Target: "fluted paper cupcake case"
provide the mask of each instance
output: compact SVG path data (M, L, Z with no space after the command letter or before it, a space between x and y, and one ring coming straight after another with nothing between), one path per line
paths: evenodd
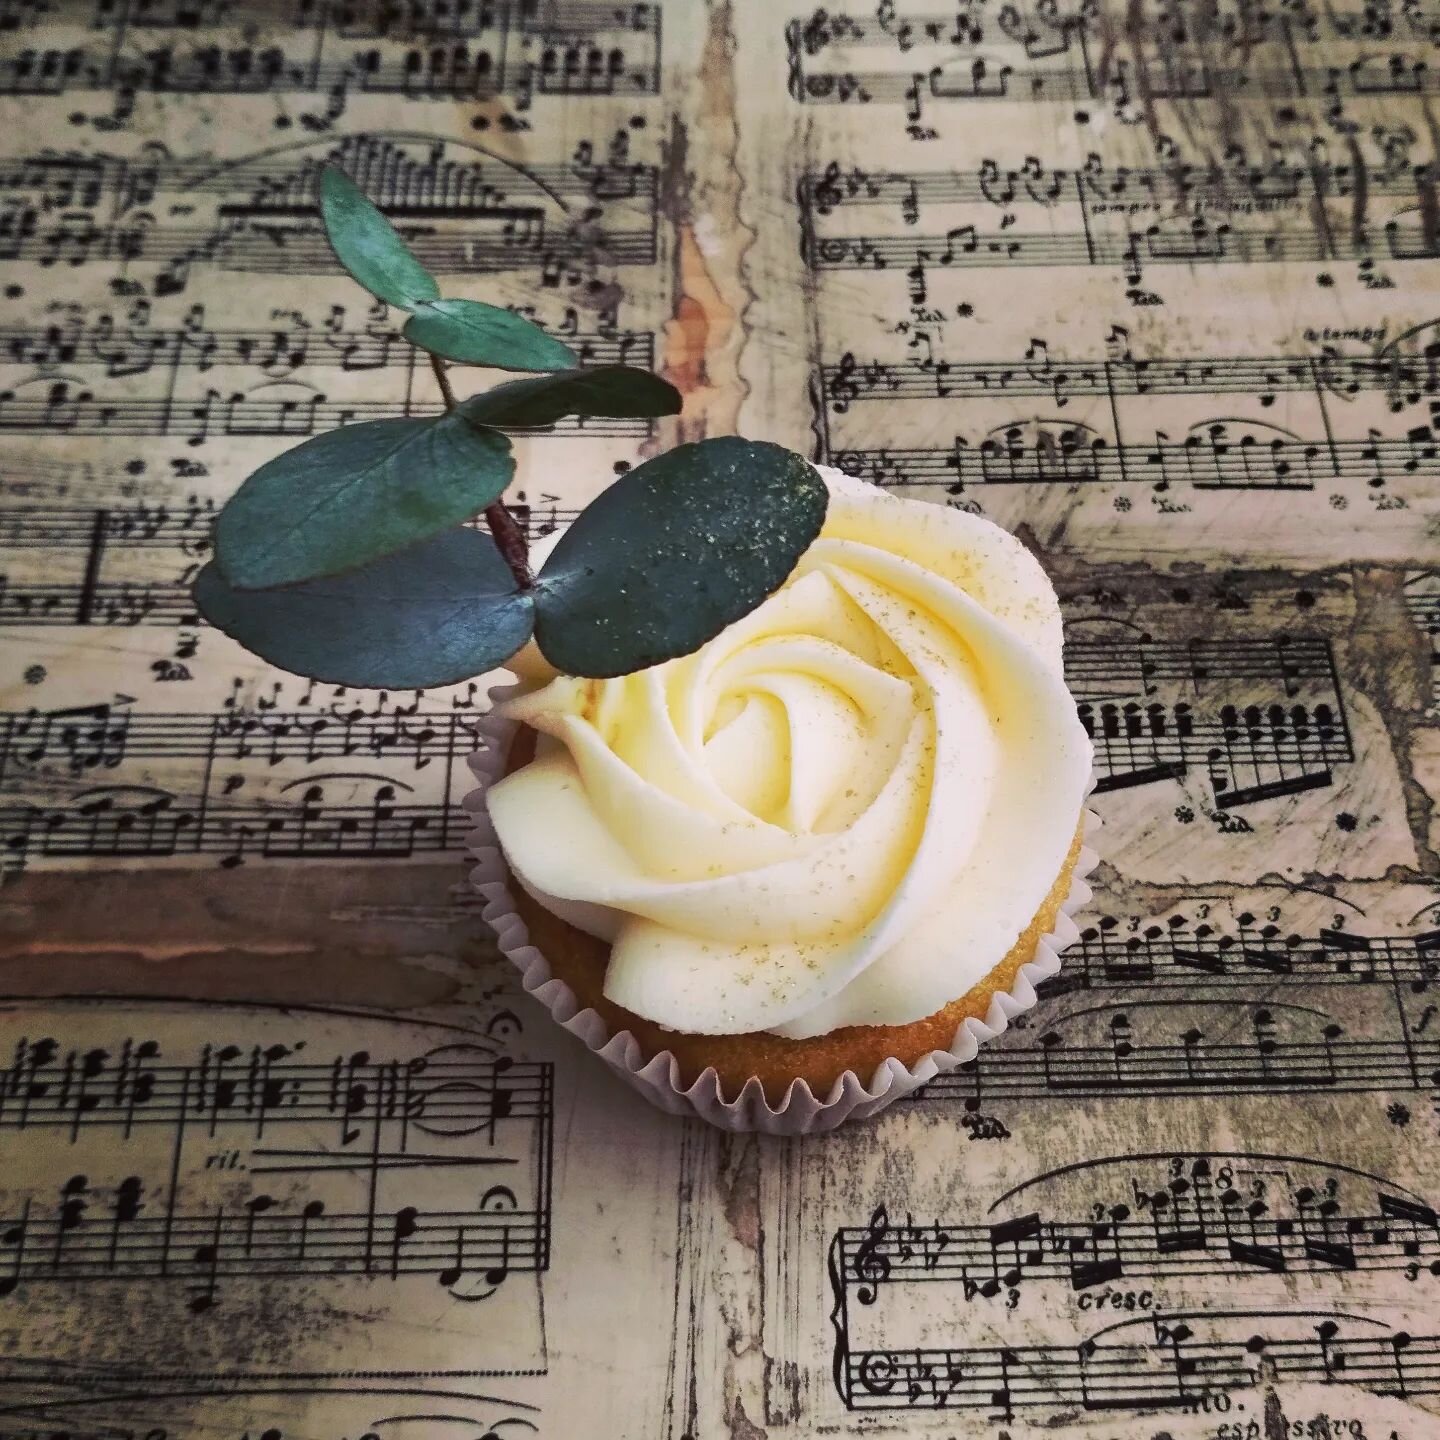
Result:
M725 1130L793 1135L823 1133L850 1119L868 1117L973 1058L981 1045L1005 1030L1012 1019L1037 1004L1036 983L1059 973L1061 951L1080 935L1073 914L1092 897L1085 879L1099 859L1089 842L1101 821L1087 806L1084 812L1084 836L1068 895L1059 912L1054 930L1040 939L1033 959L1018 969L1013 991L995 993L985 1021L965 1019L948 1049L931 1051L910 1066L893 1057L882 1063L866 1081L852 1070L844 1073L821 1099L804 1080L793 1081L778 1109L770 1105L758 1078L749 1080L736 1099L725 1101L715 1069L706 1069L687 1087L682 1086L679 1064L669 1050L647 1057L630 1031L611 1032L596 1010L581 1007L571 988L553 976L544 955L533 945L510 892L508 871L485 805L485 790L503 775L516 724L490 712L478 724L484 748L468 760L479 786L463 800L477 824L465 840L477 863L470 878L485 900L482 916L495 932L501 953L519 970L523 989L543 1005L553 1018L656 1107L673 1114L695 1116ZM507 686L492 690L491 701L503 699L517 687Z

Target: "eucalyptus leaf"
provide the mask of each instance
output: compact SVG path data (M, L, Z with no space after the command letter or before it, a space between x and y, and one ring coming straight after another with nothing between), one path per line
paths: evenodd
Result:
M256 589L292 584L348 570L455 526L479 512L502 494L515 472L508 438L451 413L434 418L384 420L353 425L320 435L272 460L249 477L222 510L215 524L215 556L229 584L237 588Z
M419 304L402 330L403 337L421 349L448 360L514 371L556 371L575 366L578 358L570 348L527 319L508 310L480 302L461 299L437 299Z
M541 651L561 672L607 679L690 653L754 608L785 581L824 523L829 495L817 471L803 458L773 444L722 437L678 447L629 472L591 503L561 537L539 575L536 593L536 637Z
M347 574L262 592L231 588L214 561L202 568L193 587L197 606L209 622L270 663L303 676L336 684L393 689L427 688L467 679L503 663L529 639L533 624L532 596L520 590L489 536L458 528Z
M416 258L388 220L343 171L328 165L322 172L320 186L322 217L329 242L341 264L361 286L378 298L405 309L413 309L418 303L439 298L439 285Z
M568 415L626 418L648 418L679 413L684 399L672 385L649 372L624 366L569 370L561 373L508 382L463 402L458 409L476 423L505 428L529 428L547 426Z

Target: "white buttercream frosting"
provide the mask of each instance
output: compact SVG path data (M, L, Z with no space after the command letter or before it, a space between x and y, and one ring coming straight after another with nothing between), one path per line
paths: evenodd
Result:
M780 591L692 655L618 679L537 678L502 711L540 731L535 759L491 788L489 811L512 871L541 905L612 946L604 990L611 1000L670 1029L700 1033L770 1032L802 1038L850 1025L902 1025L933 1013L972 988L1007 954L1052 889L1076 834L1090 766L1090 747L1063 681L1059 603L1039 564L1014 537L987 521L941 505L901 499L822 466L831 498L824 528Z

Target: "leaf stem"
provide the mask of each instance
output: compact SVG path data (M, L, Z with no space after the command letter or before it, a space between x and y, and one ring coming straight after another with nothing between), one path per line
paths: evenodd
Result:
M528 547L524 531L499 498L482 512L495 542L521 591L529 591L535 589L535 578L528 561ZM432 353L429 358L446 410L453 411L458 403L444 363Z
M446 410L451 411L455 409L458 402L449 378L447 368L437 355L430 354L428 358L442 396Z

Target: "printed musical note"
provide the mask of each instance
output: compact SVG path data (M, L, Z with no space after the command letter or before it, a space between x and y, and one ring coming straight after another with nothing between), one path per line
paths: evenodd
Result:
M224 1306L227 1288L262 1278L292 1284L348 1275L433 1276L450 1290L474 1270L492 1294L509 1274L540 1272L548 1265L549 1233L543 1178L528 1170L549 1145L550 1071L470 1042L445 1044L413 1057L387 1059L356 1051L329 1061L306 1059L307 1043L205 1044L197 1055L173 1060L153 1037L84 1049L26 1036L15 1042L12 1063L0 1073L0 1123L20 1146L36 1148L48 1133L64 1132L74 1154L104 1144L141 1156L153 1153L153 1137L169 1135L168 1165L105 1185L90 1172L70 1172L47 1196L42 1172L14 1178L5 1193L14 1211L0 1210L0 1293L113 1279L181 1288L194 1315ZM470 1204L386 1206L390 1189L442 1168L477 1176L498 1165L516 1178L483 1188ZM210 1177L251 1176L249 1195L206 1203L193 1198ZM365 1202L360 1208L273 1187L328 1184ZM509 1142L522 1134L533 1142L515 1152Z
M1358 1268L1440 1277L1440 1220L1422 1199L1393 1192L1381 1177L1326 1170L1322 1162L1256 1153L1117 1156L1032 1177L995 1203L1008 1207L1027 1191L1067 1193L1081 1175L1101 1183L1121 1169L1130 1203L1092 1204L1090 1219L1060 1218L1033 1210L987 1224L879 1225L838 1231L831 1246L830 1274L837 1301L836 1383L847 1408L992 1408L1002 1418L1019 1407L1117 1409L1165 1403L1252 1384L1252 1372L1235 1357L1283 1353L1302 1368L1390 1394L1398 1383L1409 1393L1433 1393L1434 1379L1419 1356L1436 1354L1437 1338L1402 1333L1383 1338L1327 1318L1298 1334L1282 1288L1273 1311L1260 1308L1268 1278L1306 1271L1320 1277ZM984 1329L1034 1286L1058 1287L1052 1306L1084 1317L1100 1307L1117 1284L1145 1285L1144 1295L1157 1297L1156 1313L1083 1334L1077 1344L908 1349L894 1343L913 1330L913 1305L963 1331L972 1319ZM1222 1287L1245 1284L1249 1311L1225 1305L1173 1315L1163 1306L1168 1287ZM870 1349L871 1313L880 1299L872 1278L883 1266L890 1348ZM1348 1209L1338 1196L1370 1189L1369 1213ZM928 1241L943 1234L946 1246L937 1253ZM852 1310L844 1301L850 1295L870 1310Z
M1134 8L1118 23L1109 6L1055 7L1016 4L988 14L971 5L951 17L900 15L898 7L881 5L866 17L832 16L823 8L789 22L785 35L792 100L808 105L906 105L909 126L916 129L930 102L1103 102L1121 118L1166 104L1322 99L1340 114L1347 98L1430 95L1440 84L1435 69L1412 48L1428 39L1423 11L1396 22L1387 6L1369 24L1321 7L1302 7L1291 19L1243 5L1206 6L1188 21L1170 7Z
M354 13L303 4L294 17L293 53L274 43L224 51L212 41L227 36L224 9L215 15L202 6L175 9L173 16L104 5L92 22L87 6L63 1L44 11L11 21L20 43L0 71L0 96L52 97L90 91L114 94L121 114L137 92L197 96L285 93L331 95L330 121L340 117L345 94L460 99L513 95L523 107L535 96L648 95L658 90L659 12L655 5L537 5L505 1L448 12L427 6L409 13L408 24L386 6L371 6L368 22ZM82 43L61 50L55 41L80 36Z

